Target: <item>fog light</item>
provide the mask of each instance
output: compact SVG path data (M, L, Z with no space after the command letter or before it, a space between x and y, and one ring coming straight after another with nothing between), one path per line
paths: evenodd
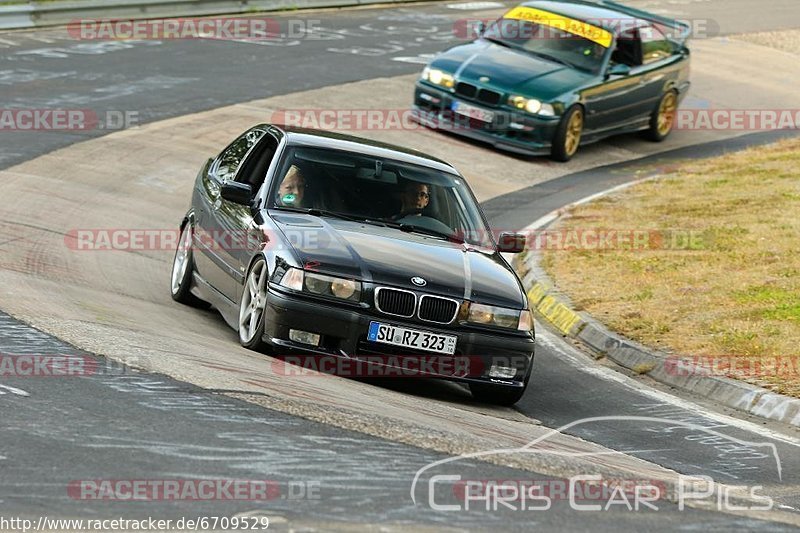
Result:
M518 370L514 367L501 366L493 363L489 371L489 377L503 379L511 379L515 377Z
M318 346L320 341L320 335L300 330L290 329L289 334L289 338L294 342L315 346Z
M441 99L425 93L420 92L422 93L419 93L419 97L423 100L427 101L434 104L439 104L441 101Z

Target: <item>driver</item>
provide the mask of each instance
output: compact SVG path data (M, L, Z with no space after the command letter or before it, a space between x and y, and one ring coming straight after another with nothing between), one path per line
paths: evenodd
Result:
M292 165L287 172L280 185L277 195L276 203L282 206L303 207L303 202L306 185L305 177L298 166Z
M409 181L402 187L400 195L401 205L400 212L395 218L402 218L405 216L421 216L422 210L429 205L430 197L430 192L429 185L424 183L413 181Z

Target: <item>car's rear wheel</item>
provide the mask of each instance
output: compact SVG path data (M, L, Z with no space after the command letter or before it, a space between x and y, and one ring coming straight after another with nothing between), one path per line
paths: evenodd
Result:
M470 391L474 399L483 403L506 406L511 406L518 402L524 395L527 389L532 371L532 362L526 376L522 387L514 387L495 384L481 383L469 383Z
M242 346L254 350L262 350L266 345L262 339L264 330L265 316L267 305L267 287L268 269L264 259L259 259L253 263L246 278L240 303L239 322L239 336Z
M645 131L645 137L650 140L656 142L661 142L669 136L674 126L678 103L677 93L671 90L663 95L658 105L651 116L650 120L649 129Z
M188 305L196 307L202 307L206 305L203 301L194 296L191 292L193 268L193 249L192 244L193 230L191 222L187 222L182 229L173 262L171 274L171 297L176 301Z

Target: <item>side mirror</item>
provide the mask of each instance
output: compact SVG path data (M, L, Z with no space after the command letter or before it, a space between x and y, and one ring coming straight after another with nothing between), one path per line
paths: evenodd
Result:
M621 64L616 64L610 67L607 71L606 77L615 76L626 76L630 75L631 71L631 67L628 65L619 63Z
M251 186L248 184L239 183L234 181L227 181L222 184L221 193L222 198L231 202L242 205L249 206L252 200L253 195Z
M501 232L498 237L498 248L500 252L509 253L519 253L525 250L527 239L524 233Z

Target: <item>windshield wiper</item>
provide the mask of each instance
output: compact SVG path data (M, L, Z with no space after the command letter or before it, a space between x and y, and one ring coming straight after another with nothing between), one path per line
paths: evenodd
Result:
M566 60L541 52L528 49L522 46L512 44L502 40L492 37L488 37L484 35L483 38L489 41L514 50L540 57L549 61L558 63L573 68L580 68Z
M365 220L361 217L352 216L344 213L314 208L306 208L286 206L275 206L274 208L278 210L308 214L314 216L320 216L340 219L344 220L360 222Z
M386 219L378 219L370 221L371 222L380 223L400 230L409 233L418 233L436 237L452 242L461 243L465 243L464 239L459 237L454 234L436 230L412 224L404 223Z
M559 63L572 68L577 68L573 64L563 59L544 53L537 51L530 51L530 53L543 58L552 62Z
M328 217L357 222L394 228L409 233L419 233L458 243L464 243L465 240L453 234L411 224L403 223L385 218L372 219L368 217L350 215L343 213L314 208L305 208L286 206L275 206L274 208L278 210L308 214L314 216L319 216Z
M316 216L335 218L349 221L358 222L381 226L385 227L389 226L393 227L402 226L406 226L395 222L384 219L373 219L363 216L351 215L344 213L315 208L306 208L286 206L275 206L275 209L301 213Z

